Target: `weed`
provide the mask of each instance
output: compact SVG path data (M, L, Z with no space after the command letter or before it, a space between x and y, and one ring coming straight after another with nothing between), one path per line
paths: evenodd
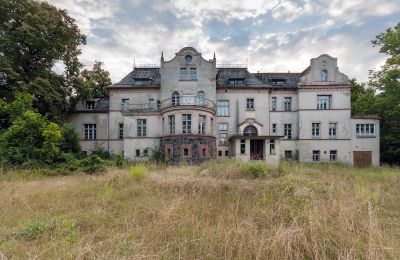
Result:
M38 222L34 222L26 224L19 228L18 232L18 236L26 240L34 240L40 237L48 228L48 224L45 224L47 223L40 221L36 221Z
M134 180L139 182L142 181L147 173L147 170L144 164L136 164L138 165L131 166L129 170L129 174Z

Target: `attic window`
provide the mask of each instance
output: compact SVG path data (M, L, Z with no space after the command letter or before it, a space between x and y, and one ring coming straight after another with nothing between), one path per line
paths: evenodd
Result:
M88 110L94 110L95 106L95 101L85 101L85 109Z
M237 79L233 78L230 78L229 80L229 84L232 85L244 85L244 79L242 78L235 78Z
M278 78L272 78L271 81L272 84L275 85L285 85L286 81L286 79Z
M322 70L321 73L321 81L328 81L328 74L327 70Z
M135 78L134 81L135 81L135 85L139 86L143 86L150 85L151 81L151 79L147 78Z

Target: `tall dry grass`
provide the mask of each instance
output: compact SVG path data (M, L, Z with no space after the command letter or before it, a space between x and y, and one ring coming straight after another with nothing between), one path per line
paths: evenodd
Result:
M18 177L0 177L0 256L11 258L63 259L67 258L84 259L258 259L400 259L400 170L395 168L355 169L342 165L305 165L287 162L279 168L266 167L266 176L257 178L249 173L249 165L229 161L221 163L213 162L198 166L171 167L147 165L147 173L140 182L125 170L110 170L107 174L91 176L82 174L60 177L39 177L32 180Z

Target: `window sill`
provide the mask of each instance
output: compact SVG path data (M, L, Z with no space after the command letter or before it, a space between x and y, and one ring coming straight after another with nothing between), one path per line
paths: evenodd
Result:
M360 138L376 138L375 134L373 137L372 135L368 136L360 136L358 135L355 137Z
M246 111L255 111L255 109L246 109Z
M223 115L217 115L217 117L230 117L230 115L225 115L227 116Z
M179 81L198 81L198 79L179 79Z

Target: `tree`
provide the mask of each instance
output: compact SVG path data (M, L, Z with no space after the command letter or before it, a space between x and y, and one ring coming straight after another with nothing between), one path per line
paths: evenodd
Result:
M57 120L64 117L69 107L68 99L78 88L76 79L82 66L78 59L81 51L78 47L86 42L85 36L81 34L74 20L69 16L65 10L59 10L45 2L40 2L32 0L0 0L0 71L7 74L6 85L0 89L0 97L7 101L13 100L16 93L23 92L30 93L33 97L33 105L42 115L46 115ZM51 70L57 62L64 65L66 71L60 76Z
M80 73L84 83L84 89L82 89L80 94L82 99L86 99L94 97L104 97L108 96L108 91L107 93L106 87L112 84L110 76L110 73L101 67L105 64L100 61L95 61L92 70L84 70Z
M60 144L62 136L61 130L59 126L55 123L49 123L46 128L43 132L42 134L44 141L41 149L42 157L43 160L48 163L52 163L54 162L59 158L60 154Z
M380 70L372 73L369 85L377 90L376 101L376 107L377 113L380 117L381 121L381 160L384 162L394 164L400 164L400 23L393 28L389 28L383 33L377 35L375 40L372 42L374 46L380 46L380 52L388 55L385 65Z

